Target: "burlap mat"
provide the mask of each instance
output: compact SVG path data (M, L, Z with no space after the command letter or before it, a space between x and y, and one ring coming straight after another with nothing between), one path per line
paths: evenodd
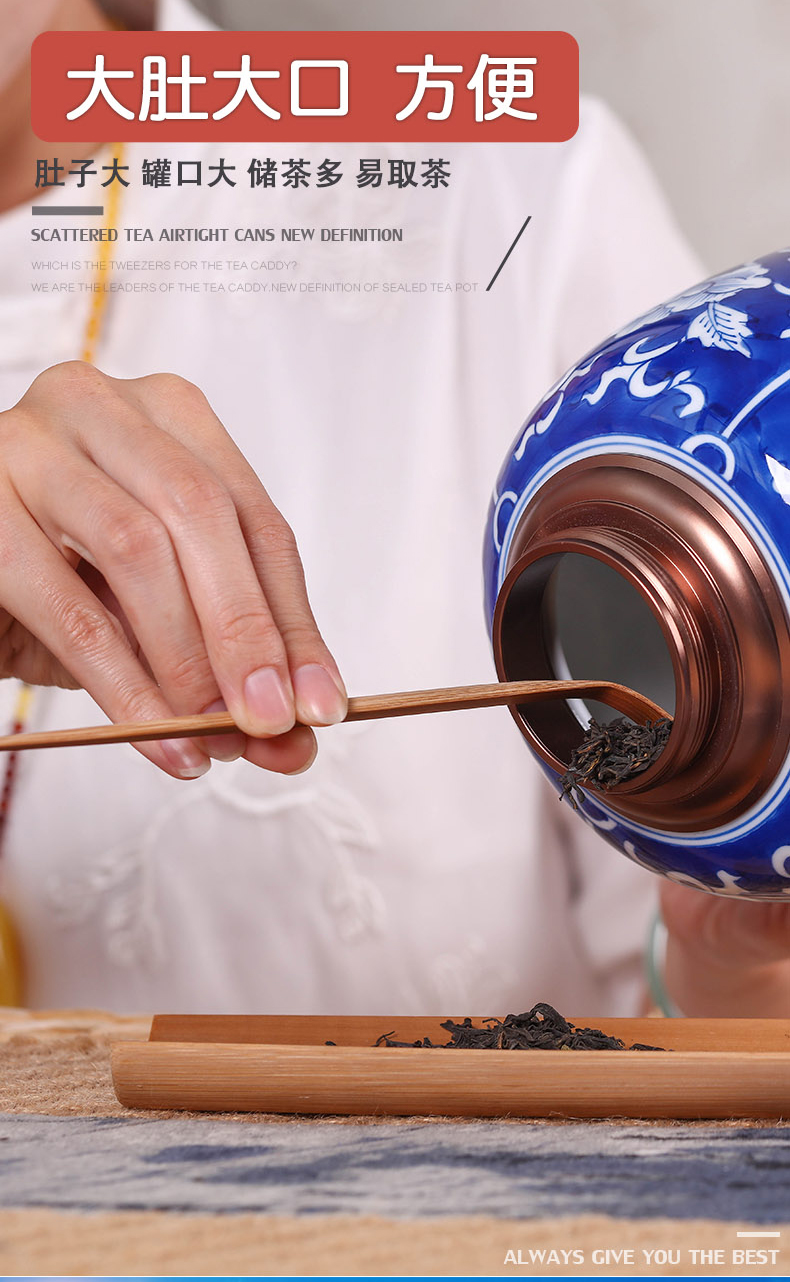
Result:
M400 1222L376 1218L346 1216L297 1218L245 1216L212 1217L133 1213L81 1216L45 1211L0 1212L0 1271L6 1274L60 1274L383 1275L489 1274L575 1276L787 1275L790 1265L789 1232L779 1240L750 1244L779 1251L775 1263L732 1264L732 1251L751 1245L735 1238L736 1227L703 1221L627 1221L601 1217L529 1222L474 1218ZM722 1251L723 1263L703 1265L690 1251ZM673 1261L650 1266L643 1251L671 1251ZM529 1251L557 1251L559 1261L530 1262ZM507 1263L507 1253L521 1250L522 1263ZM621 1254L617 1263L611 1252L633 1251L632 1261ZM561 1252L571 1255L567 1265Z
M131 1211L87 1214L29 1209L0 1211L0 1272L7 1274L225 1275L498 1274L575 1276L786 1275L790 1270L790 1224L781 1227L780 1239L752 1242L735 1237L739 1225L712 1221L629 1220L590 1215L560 1219L512 1221L479 1216L401 1221L365 1216L190 1215ZM149 1020L115 1017L92 1011L30 1013L19 1011L0 1014L0 1112L91 1117L131 1116L114 1098L109 1067L109 1046L114 1039L148 1037ZM778 1251L748 1264L731 1252L748 1248ZM238 1121L278 1121L287 1126L290 1119L241 1115ZM676 1253L652 1263L641 1253L655 1250ZM376 1119L326 1119L324 1125L347 1125ZM691 1251L723 1251L720 1260L691 1255ZM744 1127L742 1121L697 1124L703 1127ZM531 1259L529 1251L559 1252L559 1256ZM593 1254L632 1250L633 1258Z

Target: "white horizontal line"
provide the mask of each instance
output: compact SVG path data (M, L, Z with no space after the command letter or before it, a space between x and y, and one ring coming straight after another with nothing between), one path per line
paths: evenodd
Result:
M746 1231L736 1231L736 1236L740 1238L777 1238L781 1236L781 1231L766 1231L762 1232Z

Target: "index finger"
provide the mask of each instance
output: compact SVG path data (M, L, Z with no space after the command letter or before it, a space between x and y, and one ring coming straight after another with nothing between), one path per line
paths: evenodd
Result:
M276 628L284 644L294 695L298 720L309 725L331 725L343 720L347 711L347 695L340 671L320 632L309 601L301 558L291 529L273 503L263 485L199 389L159 376L137 381L142 391L142 402L176 438L187 441L192 452L221 480L233 502L250 558ZM188 424L184 414L185 395L191 408Z

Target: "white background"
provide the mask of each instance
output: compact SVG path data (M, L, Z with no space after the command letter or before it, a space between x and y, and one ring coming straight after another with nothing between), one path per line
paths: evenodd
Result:
M682 226L705 266L714 271L790 243L790 3L786 0L201 0L200 7L217 22L241 29L565 29L580 42L582 88L604 98L635 133L666 190Z

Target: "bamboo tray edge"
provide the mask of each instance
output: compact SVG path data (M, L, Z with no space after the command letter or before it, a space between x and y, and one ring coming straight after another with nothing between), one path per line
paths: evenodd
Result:
M253 1112L307 1115L510 1117L614 1117L700 1119L790 1117L790 1052L777 1050L759 1051L496 1051L240 1043L154 1041L116 1043L112 1050L113 1083L120 1103L130 1108L219 1112Z
M413 1041L429 1036L433 1041L444 1042L448 1035L442 1024L447 1016L413 1016L391 1015L354 1016L262 1015L196 1015L158 1014L153 1019L149 1035L149 1041L273 1044L322 1046L330 1039L338 1045L371 1047L382 1033L393 1031L400 1041ZM628 1045L638 1041L670 1050L753 1051L790 1051L790 1019L640 1018L574 1016L569 1019L578 1028L595 1027L622 1039ZM485 1017L473 1016L473 1022L479 1026Z

